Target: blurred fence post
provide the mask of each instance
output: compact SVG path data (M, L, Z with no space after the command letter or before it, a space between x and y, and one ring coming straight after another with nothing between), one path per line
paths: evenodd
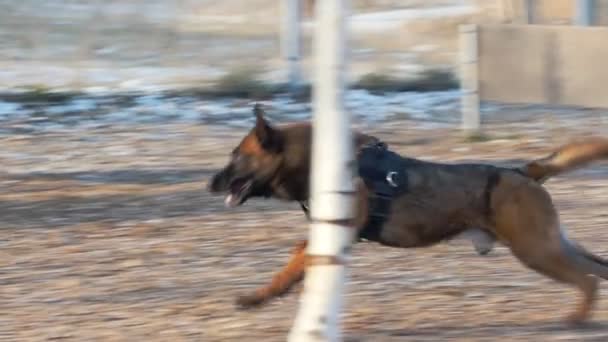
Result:
M286 62L288 87L291 92L296 91L299 87L301 81L300 68L300 52L301 42L300 21L301 17L300 12L300 0L279 0L281 4L280 18L281 26L281 47L283 58Z
M593 10L595 5L593 0L576 0L575 18L574 23L581 26L589 26L593 25Z
M461 125L462 129L471 133L476 132L480 130L480 109L478 63L478 29L477 25L462 25L459 27L460 53L460 79L462 96L461 103L462 120Z
M535 0L524 0L523 9L523 14L524 20L526 24L534 24L536 20L535 15Z
M343 299L343 292L350 247L354 239L353 219L354 215L354 186L353 181L355 169L350 114L344 107L344 84L346 57L346 18L348 0L324 0L316 2L315 12L316 22L314 38L315 75L314 79L313 100L314 105L311 180L311 221L308 246L306 251L307 265L303 292L300 298L299 308L288 338L290 342L326 341L333 342L341 340L340 317Z

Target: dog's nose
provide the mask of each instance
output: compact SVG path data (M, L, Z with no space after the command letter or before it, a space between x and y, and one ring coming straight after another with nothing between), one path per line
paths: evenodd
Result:
M212 176L210 180L208 180L207 189L211 192L222 192L228 190L229 182L231 178L231 168L229 167L221 170Z
M211 177L208 181L207 184L207 191L212 192L219 192L223 190L222 187L223 174L224 173L220 172Z

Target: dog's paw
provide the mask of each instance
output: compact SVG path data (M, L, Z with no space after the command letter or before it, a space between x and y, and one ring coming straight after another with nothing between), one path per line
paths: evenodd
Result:
M235 304L237 308L242 310L255 308L260 306L264 303L265 299L255 294L249 294L251 295L246 295L238 296L235 301Z

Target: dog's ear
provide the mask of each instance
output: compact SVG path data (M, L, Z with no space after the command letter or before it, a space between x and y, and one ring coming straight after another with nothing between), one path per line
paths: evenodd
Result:
M264 111L259 103L256 103L253 109L253 111L256 117L256 124L254 129L256 137L262 147L266 150L272 152L279 152L282 147L282 135L280 131L272 127L264 117Z

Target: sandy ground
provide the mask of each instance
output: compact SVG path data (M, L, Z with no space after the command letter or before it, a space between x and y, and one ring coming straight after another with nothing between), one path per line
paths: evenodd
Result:
M237 311L233 304L235 296L265 283L286 258L295 241L307 235L307 224L297 205L269 200L254 200L235 210L224 210L222 198L210 196L204 189L209 175L222 165L244 129L198 124L155 123L126 127L117 125L86 130L66 129L25 134L8 134L1 137L0 213L3 220L0 235L0 341L284 341L297 308L297 292L253 311ZM456 241L424 249L403 251L365 243L355 246L342 321L346 341L495 341L499 339L510 341L605 341L608 337L607 287L604 282L592 325L583 329L568 329L560 321L573 308L579 295L571 288L554 283L524 268L501 246L484 258L476 255L468 241ZM571 138L601 132L601 127L590 117L573 122L556 120L553 126L541 123L542 117L532 120L487 126L491 141L468 143L452 127L423 129L414 121L401 120L376 124L365 129L385 139L399 152L429 159L499 161L539 156ZM550 181L547 186L553 196L572 237L599 255L608 255L605 227L608 218L602 209L608 202L608 189L604 187L608 166L599 164Z

